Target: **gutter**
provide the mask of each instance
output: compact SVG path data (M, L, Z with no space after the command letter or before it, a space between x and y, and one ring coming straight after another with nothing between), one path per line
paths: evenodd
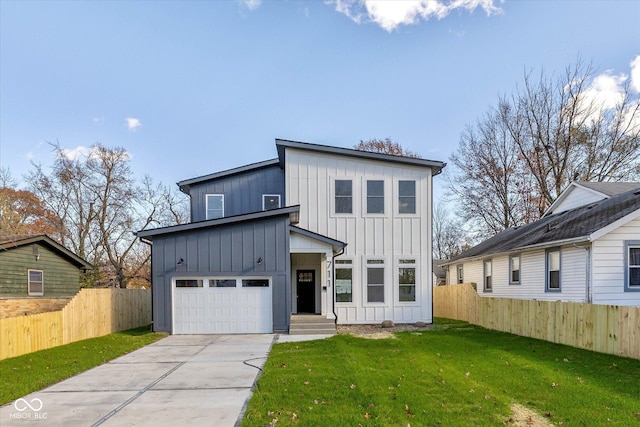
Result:
M470 257L456 259L442 264L443 265L449 266L453 264L457 264L468 261L476 261L485 259L490 256L495 256L508 255L542 248L546 248L558 246L562 246L586 242L591 242L590 236L582 236L580 237L560 240L519 247L507 251L481 254Z

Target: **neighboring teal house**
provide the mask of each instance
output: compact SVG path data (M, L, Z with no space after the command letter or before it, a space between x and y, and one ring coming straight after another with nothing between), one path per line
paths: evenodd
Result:
M80 290L80 274L87 270L94 269L92 265L46 235L14 235L12 236L0 236L0 297L64 297L73 296Z

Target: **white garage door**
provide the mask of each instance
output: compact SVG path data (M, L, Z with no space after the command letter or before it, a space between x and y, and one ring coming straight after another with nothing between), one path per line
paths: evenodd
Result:
M216 334L239 333L269 333L273 332L271 283L269 278L203 278L173 279L173 334Z

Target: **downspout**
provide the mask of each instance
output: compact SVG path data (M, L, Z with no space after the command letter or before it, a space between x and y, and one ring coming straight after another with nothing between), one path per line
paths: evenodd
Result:
M337 329L337 323L338 317L336 311L336 301L337 293L336 295L335 276L335 258L343 254L344 254L344 246L339 253L333 255L332 258L332 271L331 278L333 291L332 312L334 315L334 324L336 327L336 331Z
M152 296L151 309L152 321L151 328L152 332L155 332L154 327L154 318L155 320L154 314L153 293L153 259L151 256L150 260L151 266L150 264L151 274L151 290ZM144 238L145 237L139 237L140 241L143 243L148 244L151 248L152 244L152 241Z

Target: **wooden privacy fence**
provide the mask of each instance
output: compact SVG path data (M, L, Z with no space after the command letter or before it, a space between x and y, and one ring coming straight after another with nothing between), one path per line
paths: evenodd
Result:
M151 291L136 289L82 289L62 310L34 315L0 319L0 360L81 340L105 335L119 331L151 324Z
M598 305L555 301L556 302L484 297L480 297L472 284L459 284L434 287L434 316L463 320L486 328L604 353L640 359L640 307Z

